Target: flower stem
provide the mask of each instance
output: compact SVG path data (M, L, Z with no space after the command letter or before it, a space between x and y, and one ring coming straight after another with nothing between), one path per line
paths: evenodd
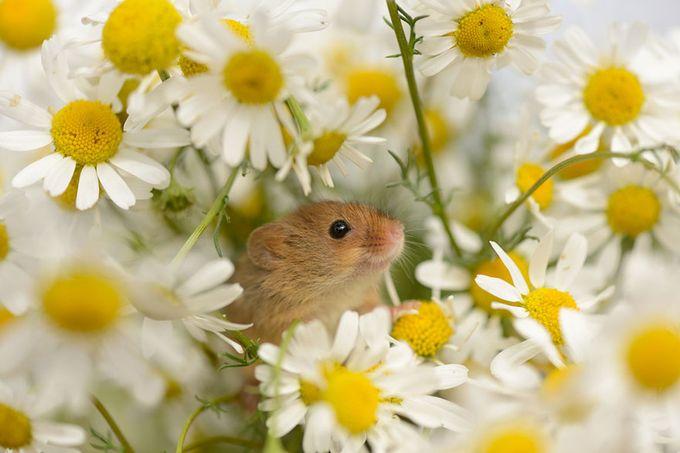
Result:
M506 220L537 190L552 177L566 168L572 165L585 161L596 159L606 159L621 158L636 161L642 153L649 150L644 149L634 153L606 152L597 152L575 156L565 160L555 165L545 172L527 191L523 193L511 204L506 209L498 218L487 231L484 236L485 242L494 238L498 231Z
M230 394L218 398L205 404L203 404L192 412L186 422L179 437L176 449L176 453L181 453L185 451L184 444L189 431L194 421L206 410L218 405L230 402L234 400L234 395ZM192 448L198 448L200 445L189 446Z
M399 8L395 0L386 0L391 22L399 47L411 100L416 118L418 128L418 132L422 147L422 154L425 161L428 177L432 191L433 202L431 206L434 214L440 218L451 246L457 256L462 256L462 252L454 237L443 202L440 188L434 166L430 138L426 123L422 104L415 77L413 62L413 55L404 32L399 14Z
M172 265L178 265L183 260L218 214L221 212L227 202L228 196L240 171L240 167L234 167L226 182L218 194L210 209L206 214L201 222L191 234L172 261Z
M91 399L92 403L107 423L110 428L120 443L122 448L125 453L134 453L134 450L124 435L122 431L112 416L100 400L92 394Z

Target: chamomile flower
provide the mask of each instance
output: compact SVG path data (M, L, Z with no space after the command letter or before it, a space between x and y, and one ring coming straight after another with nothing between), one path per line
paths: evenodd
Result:
M378 309L360 318L355 312L346 312L341 319L335 337L330 336L319 320L297 327L286 350L270 344L262 345L258 353L265 363L256 369L256 376L261 381L260 390L267 399L261 403L261 409L271 412L267 423L274 436L282 436L299 424L305 424L303 446L304 452L339 451L361 451L365 443L380 451L400 448L406 450L422 447L422 439L410 423L405 423L403 416L418 426L433 428L440 427L456 431L467 429L466 413L454 403L429 395L435 391L460 385L467 379L467 369L460 365L433 366L419 363L406 345L389 346L389 315L386 309ZM276 370L280 363L280 377Z
M89 394L97 383L110 379L132 393L138 402L149 405L155 404L163 395L164 383L148 363L144 362L133 332L134 313L129 304L127 278L105 257L83 253L79 256L73 255L42 260L42 266L34 271L34 281L28 293L32 303L25 313L11 320L7 334L11 336L12 342L0 342L1 373L6 374L22 373L26 376L30 376L44 395L64 407L80 413L88 406Z
M201 147L213 140L218 140L224 161L231 166L238 166L246 157L256 169L263 170L269 161L278 169L286 160L286 150L278 117L287 113L284 101L302 88L301 81L295 77L296 72L307 65L309 61L305 56L291 54L287 51L292 37L291 31L278 27L272 27L267 16L258 15L252 18L245 36L242 27L226 25L213 18L204 18L195 23L183 24L177 34L189 49L183 53L195 62L207 66L208 70L190 77L179 101L177 117L185 125L191 127L191 136L195 145Z
M29 453L52 452L71 453L80 451L79 447L84 444L87 438L85 430L78 426L54 421L47 416L46 411L49 405L29 393L25 385L16 383L10 385L0 381L0 449L7 453Z
M550 137L558 143L566 143L576 139L574 147L577 153L589 153L597 150L601 143L608 149L620 152L629 152L636 148L676 142L680 128L678 117L679 108L674 99L677 88L662 82L653 82L653 64L642 65L637 61L647 41L647 27L637 23L626 27L619 24L611 26L608 46L600 51L582 30L573 27L565 33L565 38L555 44L556 62L547 63L544 70L545 83L537 89L537 98L544 106L541 115L542 122L549 130Z
M611 166L606 172L606 177L599 179L597 183L572 189L567 200L576 207L583 210L582 214L578 214L563 228L585 234L594 250L606 244L613 248L612 254L614 261L618 261L622 239L634 240L651 237L659 241L663 246L676 253L680 253L680 215L674 202L678 189L675 175L664 172L664 177L656 172L645 168L643 164L634 163L621 167Z
M3 147L16 152L47 151L47 155L30 164L14 176L12 183L14 187L23 188L43 180L43 188L52 196L59 196L65 193L74 178L78 180L75 202L77 208L83 210L90 208L99 200L99 185L115 204L124 209L128 209L135 204L137 198L120 174L131 175L152 187L163 188L169 184L169 172L159 163L139 152L140 148L150 149L189 145L188 133L180 128L149 129L135 132L124 132L116 110L120 105L117 97L117 89L104 78L95 86L87 84L78 84L66 78L62 61L56 54L51 43L46 43L43 50L43 61L53 90L62 102L57 108L44 109L16 95L5 92L0 96L0 112L27 125L30 129L1 133Z
M550 282L545 278L553 246L553 235L552 230L540 240L529 262L529 283L512 259L498 244L491 242L492 247L510 273L513 283L509 284L502 279L478 274L474 281L483 289L504 302L492 302L492 308L508 310L514 317L513 326L527 340L502 352L501 357L526 355L525 360L542 352L556 366L564 366L564 333L560 325L560 314L562 310L572 310L577 311L589 309L611 294L611 287L594 297L578 293L574 283L585 262L587 255L587 242L583 236L575 234L569 238L559 258L554 275L550 275ZM497 376L503 373L498 365L506 363L497 357L491 365L492 372Z
M385 111L378 108L380 101L377 97L359 99L352 107L344 98L327 104L323 102L310 115L310 122L314 130L304 144L304 137L297 141L297 152L292 153L287 162L277 174L277 179L284 179L292 168L295 171L306 195L312 191L308 171L309 165L316 168L323 183L330 188L334 186L329 167L330 162L336 163L340 170L345 172L344 158L361 168L371 163L371 159L361 152L362 148L373 145L383 145L387 142L383 137L365 135L382 124L386 117Z
M252 326L233 323L213 314L233 302L243 291L239 284L226 284L233 273L235 266L227 259L218 259L199 264L185 261L182 267L167 265L151 259L140 262L140 273L133 283L132 304L146 316L142 329L142 345L146 356L152 356L154 349L163 339L173 335L173 320L181 320L185 329L200 342L207 342L206 332L214 334L241 353L242 347L222 333L229 330L242 330ZM199 268L187 277L188 269Z
M421 0L423 13L429 16L416 24L418 32L424 38L418 49L424 56L419 69L426 76L433 76L448 67L453 68L450 83L451 94L461 98L480 99L486 91L492 69L510 64L527 74L533 73L539 66L538 55L546 45L539 36L556 29L560 22L558 17L550 16L548 3L544 0L526 0L511 2L495 0L475 0L452 2L445 2L438 0Z

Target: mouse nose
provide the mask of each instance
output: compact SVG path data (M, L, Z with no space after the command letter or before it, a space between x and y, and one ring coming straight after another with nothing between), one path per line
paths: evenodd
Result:
M401 247L403 243L404 239L404 230L403 226L400 222L396 221L390 221L386 226L385 237L386 235L386 240L393 248L397 249Z

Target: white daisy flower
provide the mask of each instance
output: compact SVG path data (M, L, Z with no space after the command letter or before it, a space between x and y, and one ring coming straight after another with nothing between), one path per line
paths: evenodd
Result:
M510 273L513 284L508 284L505 280L484 275L477 275L475 281L483 289L502 301L492 303L493 308L507 310L514 316L513 324L518 333L527 340L502 352L491 364L491 373L500 379L511 379L505 372L510 367L505 359L511 356L513 365L518 365L542 352L556 366L565 366L564 336L568 334L561 329L559 318L561 310L572 310L577 311L590 309L602 300L612 295L612 288L608 288L593 298L576 292L580 289L573 284L584 264L587 257L587 242L583 236L575 234L569 238L559 258L554 275L550 275L547 282L546 275L553 247L553 235L552 230L540 240L529 262L529 283L513 260L498 244L491 242L492 247ZM511 377L524 380L526 372ZM533 381L525 380L524 385L535 385L535 375Z
M149 363L144 362L136 338L137 334L132 309L128 302L127 280L105 257L84 255L63 257L54 261L45 258L40 269L34 271L35 278L29 293L32 304L24 314L12 318L0 342L0 375L24 373L33 379L41 394L72 411L81 412L88 407L90 394L96 384L108 379L129 391L138 402L147 405L156 404L163 395L165 384Z
M146 316L142 328L142 346L146 356L150 357L162 339L173 336L173 320L180 320L185 328L197 341L207 342L206 332L214 334L238 351L243 351L240 345L222 333L231 330L243 330L252 326L233 323L213 314L230 304L240 296L243 290L240 285L226 283L233 274L234 266L228 259L223 258L206 262L199 266L191 260L184 262L181 268L173 265L166 265L151 259L143 260L139 266L139 271L132 284L132 304Z
M385 309L378 309L371 313L360 317L353 311L343 314L334 339L318 320L298 326L286 350L270 344L260 346L259 355L266 364L256 367L256 377L261 381L260 390L265 399L261 404L260 409L271 412L267 423L273 436L282 436L299 424L305 424L303 446L305 452L339 451L362 452L365 442L377 451L413 451L422 446L423 441L411 423L406 423L402 417L410 420L413 424L427 428L444 428L460 432L468 428L467 413L455 404L430 394L436 391L461 385L467 378L467 369L461 365L434 366L420 363L406 345L389 346L389 312ZM277 372L277 363L282 368Z
M149 186L162 189L169 184L170 176L168 171L159 163L139 152L140 148L152 149L184 146L189 144L189 137L185 130L178 128L148 129L135 132L124 132L116 111L118 88L113 86L103 77L96 86L87 85L79 86L66 78L63 60L56 55L51 42L46 42L43 51L43 61L52 89L63 103L55 109L44 109L16 95L5 92L0 95L0 112L33 128L1 133L0 138L4 148L19 152L29 152L37 150L48 150L48 154L32 163L13 177L12 185L21 189L43 180L43 187L52 197L63 195L74 177L78 179L76 207L82 210L92 207L99 199L99 189L100 185L115 204L124 209L130 208L136 201L136 196L120 174L133 176Z
M313 130L309 138L303 137L290 125L286 128L293 131L294 142L297 149L292 152L287 161L277 174L277 179L284 180L292 168L295 172L306 196L311 192L311 183L308 167L311 166L316 168L323 183L330 188L334 186L329 167L329 162L334 162L344 174L345 166L343 158L362 168L374 161L361 152L362 148L373 145L384 145L387 140L381 137L365 135L382 124L386 117L385 111L378 108L380 101L375 95L370 98L361 98L352 106L344 99L339 99L333 102L329 99L321 100L309 116Z
M10 385L0 381L0 445L0 450L6 453L39 453L43 452L66 453L76 453L85 442L87 438L85 430L78 426L70 424L56 422L47 417L45 402L27 393L24 385Z
M664 172L665 176L645 168L643 164L634 163L621 167L612 166L605 172L606 177L599 179L597 183L574 188L565 193L567 201L584 212L575 215L561 226L564 231L579 232L587 236L592 250L597 250L608 244L603 253L609 256L609 262L618 262L621 254L622 240L636 240L651 237L675 253L680 253L680 213L677 206L674 202L677 197L677 177L672 173Z
M177 92L179 103L177 115L180 122L191 128L192 140L196 146L202 147L217 139L224 161L231 166L238 166L246 157L256 169L263 170L267 165L268 159L278 169L286 160L286 150L281 129L278 120L279 116L289 114L284 103L287 97L300 91L303 83L295 78L295 73L310 61L304 56L287 53L292 36L291 31L278 27L272 27L266 16L256 15L246 27L238 22L224 24L213 18L203 18L195 23L183 24L178 31L178 36L190 48L183 54L195 63L207 66L208 72L200 72L189 78L182 92Z
M429 16L416 24L417 32L424 37L418 49L424 56L419 68L425 76L433 76L450 66L455 69L450 80L451 94L461 98L480 99L486 91L492 69L510 64L527 74L533 73L539 66L538 55L546 45L539 36L557 29L561 18L549 15L549 8L547 0L525 0L515 1L493 0L469 0L450 2L439 0L420 0L423 13Z
M554 44L557 62L545 64L545 84L537 88L537 98L544 106L541 116L542 123L549 128L550 137L558 143L565 143L578 138L575 144L575 151L582 154L596 151L601 143L608 149L619 152L629 152L636 148L676 142L680 136L680 105L677 101L677 87L663 83L650 82L655 64L642 66L636 62L647 41L647 29L644 25L637 23L629 26L612 25L609 36L609 43L605 49L600 51L583 31L577 28L570 28L565 34L565 39Z

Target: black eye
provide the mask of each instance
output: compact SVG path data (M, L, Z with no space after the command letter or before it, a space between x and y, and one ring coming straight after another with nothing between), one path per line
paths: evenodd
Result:
M331 225L329 232L330 236L334 239L341 239L347 235L351 230L349 224L343 220L335 220Z

